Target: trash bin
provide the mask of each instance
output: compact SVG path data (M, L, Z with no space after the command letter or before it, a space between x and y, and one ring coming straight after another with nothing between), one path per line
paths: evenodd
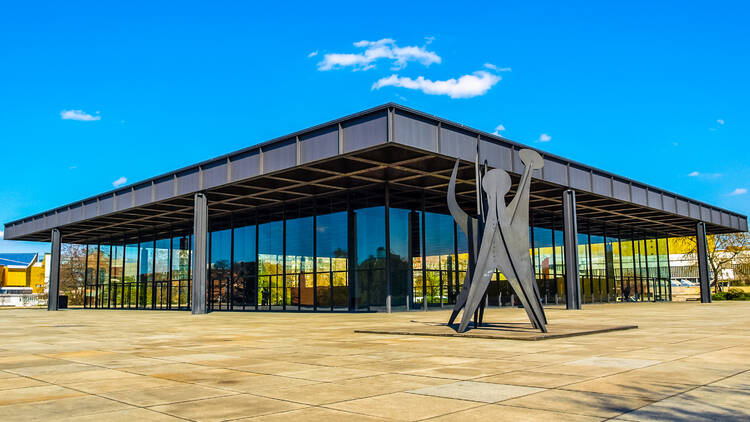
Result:
M67 309L68 305L68 296L66 295L61 295L59 296L58 297L58 309Z

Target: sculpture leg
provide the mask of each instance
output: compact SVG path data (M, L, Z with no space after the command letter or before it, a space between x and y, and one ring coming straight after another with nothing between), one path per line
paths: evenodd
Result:
M541 301L541 296L538 284L535 278L535 276L531 281L532 284L534 289L534 293L537 300L540 304L539 309L540 307L540 317L544 325L548 324L547 323L546 315L543 306L544 305ZM532 271L531 275L532 273L533 275L533 269Z
M477 273L470 290L463 313L461 322L459 326L458 332L464 332L471 320L472 316L479 306L484 295L484 292L492 276L493 271L490 271L489 274Z
M487 301L487 294L486 292L482 300L479 310L479 314L478 323L480 327L483 323L483 321L484 313Z
M546 328L540 317L538 315L538 309L533 302L534 298L530 297L529 290L522 285L514 275L510 274L506 276L509 283L516 294L528 317L534 328L542 330L542 332L546 332Z
M468 296L471 283L471 279L469 277L469 272L467 271L465 275L464 283L460 292L456 299L456 303L455 305L448 323L448 325L452 325L460 312L464 307Z

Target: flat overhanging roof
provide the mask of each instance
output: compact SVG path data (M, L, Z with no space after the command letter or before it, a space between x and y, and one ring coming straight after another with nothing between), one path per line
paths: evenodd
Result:
M306 199L385 184L399 190L422 190L431 198L430 204L438 208L443 207L449 177L456 158L463 160L457 190L468 210L474 202L474 174L473 163L478 142L482 158L489 166L507 170L516 182L523 168L517 152L528 146L395 104L390 103L260 144L41 213L5 224L4 239L50 241L50 229L59 228L65 242L89 242L172 226L184 226L193 221L193 193L203 192L208 196L209 216L215 217L291 201ZM568 188L576 190L578 218L596 220L641 231L675 235L695 235L695 223L703 221L709 234L747 231L747 217L538 150L545 160L544 169L535 171L531 193L531 210L561 211L561 193Z

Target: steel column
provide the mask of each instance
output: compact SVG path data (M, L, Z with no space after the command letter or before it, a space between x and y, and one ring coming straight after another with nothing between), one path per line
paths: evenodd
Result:
M59 268L61 252L61 235L58 229L53 229L51 232L51 250L50 275L48 289L48 311L57 311L59 308Z
M581 303L580 280L578 264L578 255L577 222L575 192L572 190L566 190L563 194L563 232L565 252L566 300L566 309L581 309Z
M705 223L699 221L696 226L696 240L698 260L701 303L711 303L710 278L708 263L708 253Z
M193 259L192 305L192 314L203 314L207 313L206 299L207 293L207 236L208 232L207 228L208 218L207 197L202 193L196 193L194 199L194 238L192 255Z

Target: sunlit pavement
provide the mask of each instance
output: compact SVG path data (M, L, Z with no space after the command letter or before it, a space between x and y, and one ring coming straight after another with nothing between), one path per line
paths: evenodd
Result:
M52 313L41 310L0 310L0 418L4 420L202 420L422 420L602 420L612 418L627 420L725 420L750 418L750 302L584 305L584 311L547 310L549 321L570 324L637 324L639 329L535 342L524 341L354 334L355 328L401 326L411 321L440 322L447 319L449 310L386 314L215 313L197 316L184 312L66 310ZM485 320L492 322L524 322L522 309L490 309Z

